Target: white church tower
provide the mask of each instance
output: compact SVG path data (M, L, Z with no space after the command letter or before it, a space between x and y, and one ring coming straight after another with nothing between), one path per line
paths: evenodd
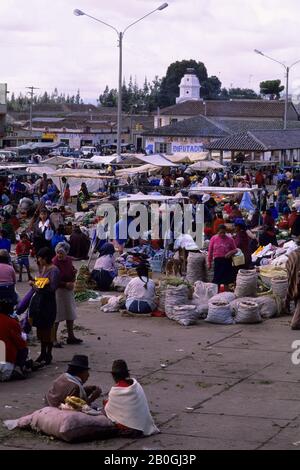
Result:
M188 68L185 74L182 79L179 87L180 89L180 96L176 100L176 104L186 101L192 100L197 101L201 100L200 96L200 92L201 86L198 77L197 77L193 68Z

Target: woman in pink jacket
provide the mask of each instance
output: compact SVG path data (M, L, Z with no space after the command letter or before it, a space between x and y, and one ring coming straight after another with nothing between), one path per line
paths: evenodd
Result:
M224 224L219 226L218 234L212 237L210 241L209 247L208 258L208 264L209 270L214 262L214 276L213 283L220 285L224 284L226 286L234 282L235 280L235 271L232 265L232 256L238 251L235 243L234 239L226 235L226 228Z

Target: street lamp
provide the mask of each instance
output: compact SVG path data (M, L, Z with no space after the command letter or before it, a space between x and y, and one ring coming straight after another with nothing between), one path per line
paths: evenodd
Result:
M262 51L255 49L254 52L275 62L279 64L285 69L286 73L286 92L285 105L284 126L284 130L288 129L287 128L288 105L288 103L289 98L288 96L289 90L289 73L292 67L299 63L300 61L300 60L294 62L291 66L287 66L283 63L263 53Z
M116 32L118 36L119 58L119 71L118 94L118 104L117 127L117 162L119 163L121 160L121 146L122 124L122 76L123 54L123 50L122 48L124 35L127 30L136 24L157 11L161 11L168 7L168 3L163 3L162 5L132 23L125 28L124 31L119 31L113 26L78 9L75 9L73 13L76 16L86 16L98 22L107 26L112 29Z

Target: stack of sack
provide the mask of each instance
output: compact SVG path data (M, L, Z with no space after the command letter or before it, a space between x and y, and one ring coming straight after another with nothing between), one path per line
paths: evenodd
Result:
M190 284L194 284L197 280L205 281L207 280L207 278L206 255L202 253L196 252L189 252L187 263L187 268L186 279Z

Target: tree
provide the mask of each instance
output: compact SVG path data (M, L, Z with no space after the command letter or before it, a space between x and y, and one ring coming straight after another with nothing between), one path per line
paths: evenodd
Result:
M280 99L280 94L285 88L285 87L281 85L281 80L277 79L279 80L272 80L264 81L260 83L260 93L265 96L269 96L270 101L271 100Z
M235 88L230 88L228 91L228 95L230 99L259 99L259 97L255 92L255 91L251 89Z
M204 64L191 59L192 60L187 60L177 61L173 63L168 67L166 75L162 80L160 89L159 98L159 103L161 107L169 106L175 104L176 99L179 95L179 86L182 78L185 74L188 68L193 68L201 84L207 81L208 77L206 68Z
M208 100L218 99L221 93L221 88L222 84L218 77L214 76L210 76L207 80L203 82L201 90L201 97Z
M77 93L75 99L75 104L79 105L81 100L80 94L80 90L78 88Z

